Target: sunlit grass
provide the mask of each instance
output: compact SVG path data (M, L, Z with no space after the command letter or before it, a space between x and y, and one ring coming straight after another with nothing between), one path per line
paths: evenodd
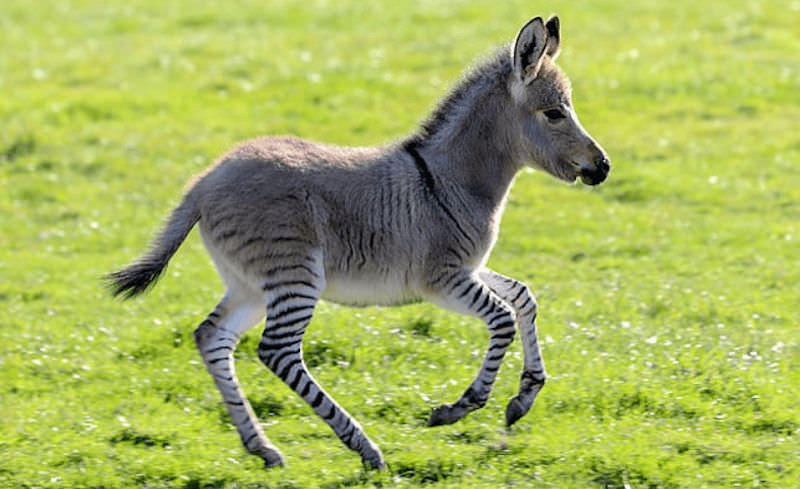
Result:
M800 281L800 146L796 135L800 85L800 8L792 3L767 1L662 3L605 1L536 6L523 2L422 2L417 4L346 2L116 2L29 2L5 0L0 5L0 419L0 487L184 488L495 487L617 488L792 487L799 485L800 411L797 286ZM408 134L464 68L512 37L527 17L554 12L561 16L564 49L559 61L572 78L575 103L583 124L610 152L614 168L608 183L596 188L566 186L538 173L522 173L514 184L491 267L528 282L540 302L540 332L550 379L530 414L511 430L503 429L503 408L516 389L522 354L514 344L488 405L453 427L424 428L431 407L457 398L477 370L487 339L484 325L425 305L388 309L321 305L304 342L313 373L383 449L389 473L366 473L319 418L257 361L257 332L245 338L237 355L237 371L270 437L288 458L288 468L265 472L258 460L245 454L193 346L192 332L223 291L195 233L191 235L152 295L123 304L110 299L97 278L139 255L189 179L239 140L263 134L290 134L339 144L374 145Z

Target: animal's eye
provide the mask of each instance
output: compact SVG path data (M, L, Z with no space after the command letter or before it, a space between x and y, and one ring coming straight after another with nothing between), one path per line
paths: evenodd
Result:
M555 109L550 109L545 111L544 112L545 117L546 116L548 120L552 122L561 119L565 118L566 116L561 110Z

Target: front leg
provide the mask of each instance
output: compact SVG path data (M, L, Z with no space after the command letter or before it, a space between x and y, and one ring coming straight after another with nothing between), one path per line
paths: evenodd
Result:
M545 369L538 342L536 328L537 306L536 301L526 285L516 280L501 275L485 268L479 275L493 291L513 306L516 312L523 346L524 362L520 383L519 393L509 401L506 410L506 420L507 426L511 426L529 411L538 393L544 385L546 377Z
M429 426L434 426L454 423L470 412L485 405L505 353L515 334L515 317L511 306L503 300L474 273L467 270L456 270L449 276L444 276L432 285L435 289L430 301L449 310L468 314L481 319L486 322L490 335L490 343L479 372L471 384L456 403L442 405L433 411L429 420Z

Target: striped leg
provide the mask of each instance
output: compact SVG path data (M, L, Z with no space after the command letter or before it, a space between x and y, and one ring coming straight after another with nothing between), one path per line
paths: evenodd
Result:
M545 383L546 377L545 369L538 342L536 321L537 313L537 303L526 285L516 280L501 275L489 270L482 270L479 275L493 290L498 295L513 306L516 312L523 347L524 363L520 383L519 393L509 401L506 410L506 422L509 427L529 411L537 395Z
M515 332L514 324L515 318L511 307L497 295L479 278L470 273L461 271L442 281L447 288L431 299L431 301L453 311L467 313L486 321L490 336L490 343L479 373L457 402L450 404L446 404L434 409L429 420L429 426L434 426L454 423L470 412L485 405L506 351L513 339Z
M241 335L260 321L264 316L263 302L259 300L246 302L227 295L194 333L195 341L205 364L223 398L227 409L238 431L245 448L251 453L260 456L268 467L283 464L283 459L280 453L265 436L259 423L237 380L234 369L233 353Z
M258 349L259 357L263 363L309 404L316 414L329 424L335 433L347 447L359 453L365 466L372 468L385 468L385 463L380 450L365 434L359 424L322 389L308 371L302 357L302 338L324 285L324 280L319 273L313 272L304 277L298 277L296 273L288 279L274 278L264 285L268 293L267 324Z

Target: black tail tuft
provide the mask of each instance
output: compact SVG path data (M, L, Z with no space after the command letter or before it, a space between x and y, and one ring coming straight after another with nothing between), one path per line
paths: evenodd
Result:
M173 210L165 225L152 243L149 251L140 259L122 270L108 274L104 278L114 296L121 296L125 299L131 298L144 292L157 281L172 256L178 249L200 217L200 212L189 191L180 205Z
M104 278L114 297L120 296L124 299L128 299L138 295L144 292L152 285L156 282L166 266L166 262L161 262L150 260L135 263L124 269L108 274Z

